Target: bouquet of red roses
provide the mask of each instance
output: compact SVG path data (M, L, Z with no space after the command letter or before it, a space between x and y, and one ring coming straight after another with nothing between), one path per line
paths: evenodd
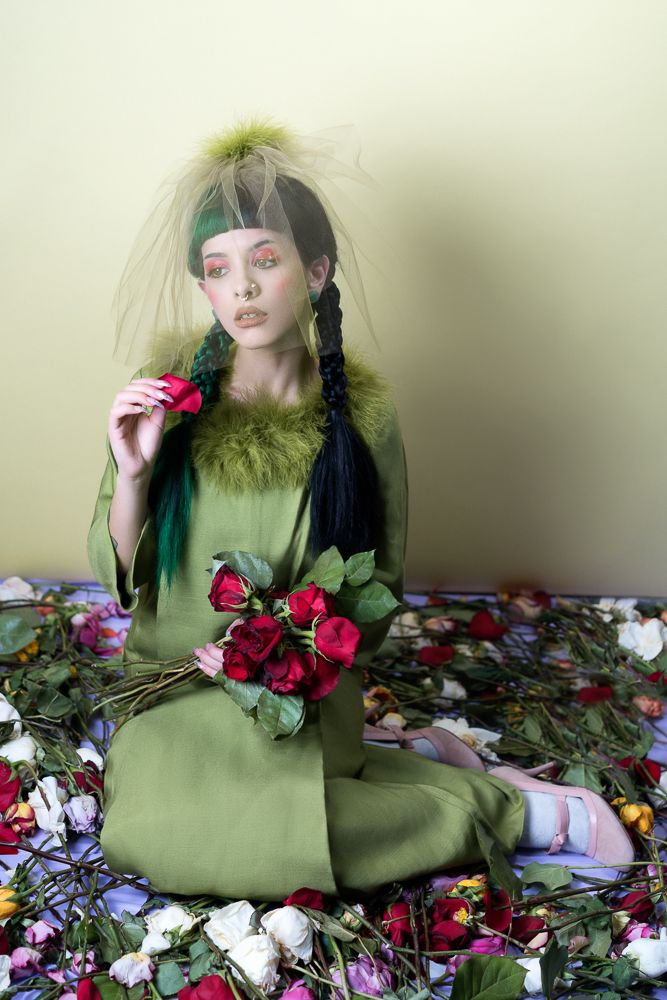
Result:
M306 576L291 590L278 590L273 584L273 571L268 563L252 553L241 551L221 552L213 556L209 600L215 611L238 614L217 644L223 651L221 669L210 678L221 686L243 711L261 724L274 740L293 736L304 722L306 702L314 702L326 697L338 684L341 670L351 668L363 636L357 625L378 620L399 606L389 589L371 577L375 567L374 550L358 553L344 560L335 545L321 554ZM117 713L106 711L107 718L119 713L128 718L155 702L164 694L202 674L196 659L188 658L182 666L163 669L118 683L117 693L103 704L117 706ZM157 674L157 682L146 681Z

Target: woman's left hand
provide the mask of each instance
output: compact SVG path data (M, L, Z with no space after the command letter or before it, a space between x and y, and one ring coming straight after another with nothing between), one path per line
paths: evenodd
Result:
M218 646L213 643L208 643L202 648L194 648L192 652L197 656L198 660L197 664L204 673L213 678L222 668L223 656L223 650Z

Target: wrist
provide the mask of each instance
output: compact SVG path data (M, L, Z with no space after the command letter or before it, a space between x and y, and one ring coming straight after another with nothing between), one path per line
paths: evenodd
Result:
M145 473L135 476L123 472L119 469L117 477L117 484L121 485L126 489L139 494L147 492L152 474L152 468Z

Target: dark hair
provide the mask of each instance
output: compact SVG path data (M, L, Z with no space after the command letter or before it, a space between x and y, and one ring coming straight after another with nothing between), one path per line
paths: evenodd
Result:
M331 263L326 286L314 306L316 322L323 347L318 368L322 379L322 396L328 405L323 444L315 460L310 479L311 492L309 548L313 557L335 544L344 557L376 547L381 537L383 512L379 500L377 470L368 447L345 416L347 378L342 347L342 315L339 290L332 281L337 261L337 246L330 222L318 197L296 178L277 176L274 187L288 221L294 242L304 267L325 253ZM191 437L195 415L184 412L179 423L165 433L149 489L149 505L152 510L157 552L156 580L164 574L168 588L172 585L186 537L195 477L191 454ZM188 253L188 268L195 277L203 278L202 245L207 239L236 227L284 229L270 197L260 213L255 199L239 177L235 183L241 216L233 218L228 204L220 191L208 191L194 215ZM219 397L219 370L224 366L233 339L216 320L195 355L190 378L202 392L202 411L214 405Z

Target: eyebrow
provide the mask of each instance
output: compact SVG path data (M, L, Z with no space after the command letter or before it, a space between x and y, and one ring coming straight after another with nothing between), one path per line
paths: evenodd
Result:
M275 244L276 241L270 239L266 239L258 242L254 244L247 249L253 250L267 244ZM209 254L205 255L204 259L208 259L212 257L222 257L227 258L228 256L225 252L216 252Z

